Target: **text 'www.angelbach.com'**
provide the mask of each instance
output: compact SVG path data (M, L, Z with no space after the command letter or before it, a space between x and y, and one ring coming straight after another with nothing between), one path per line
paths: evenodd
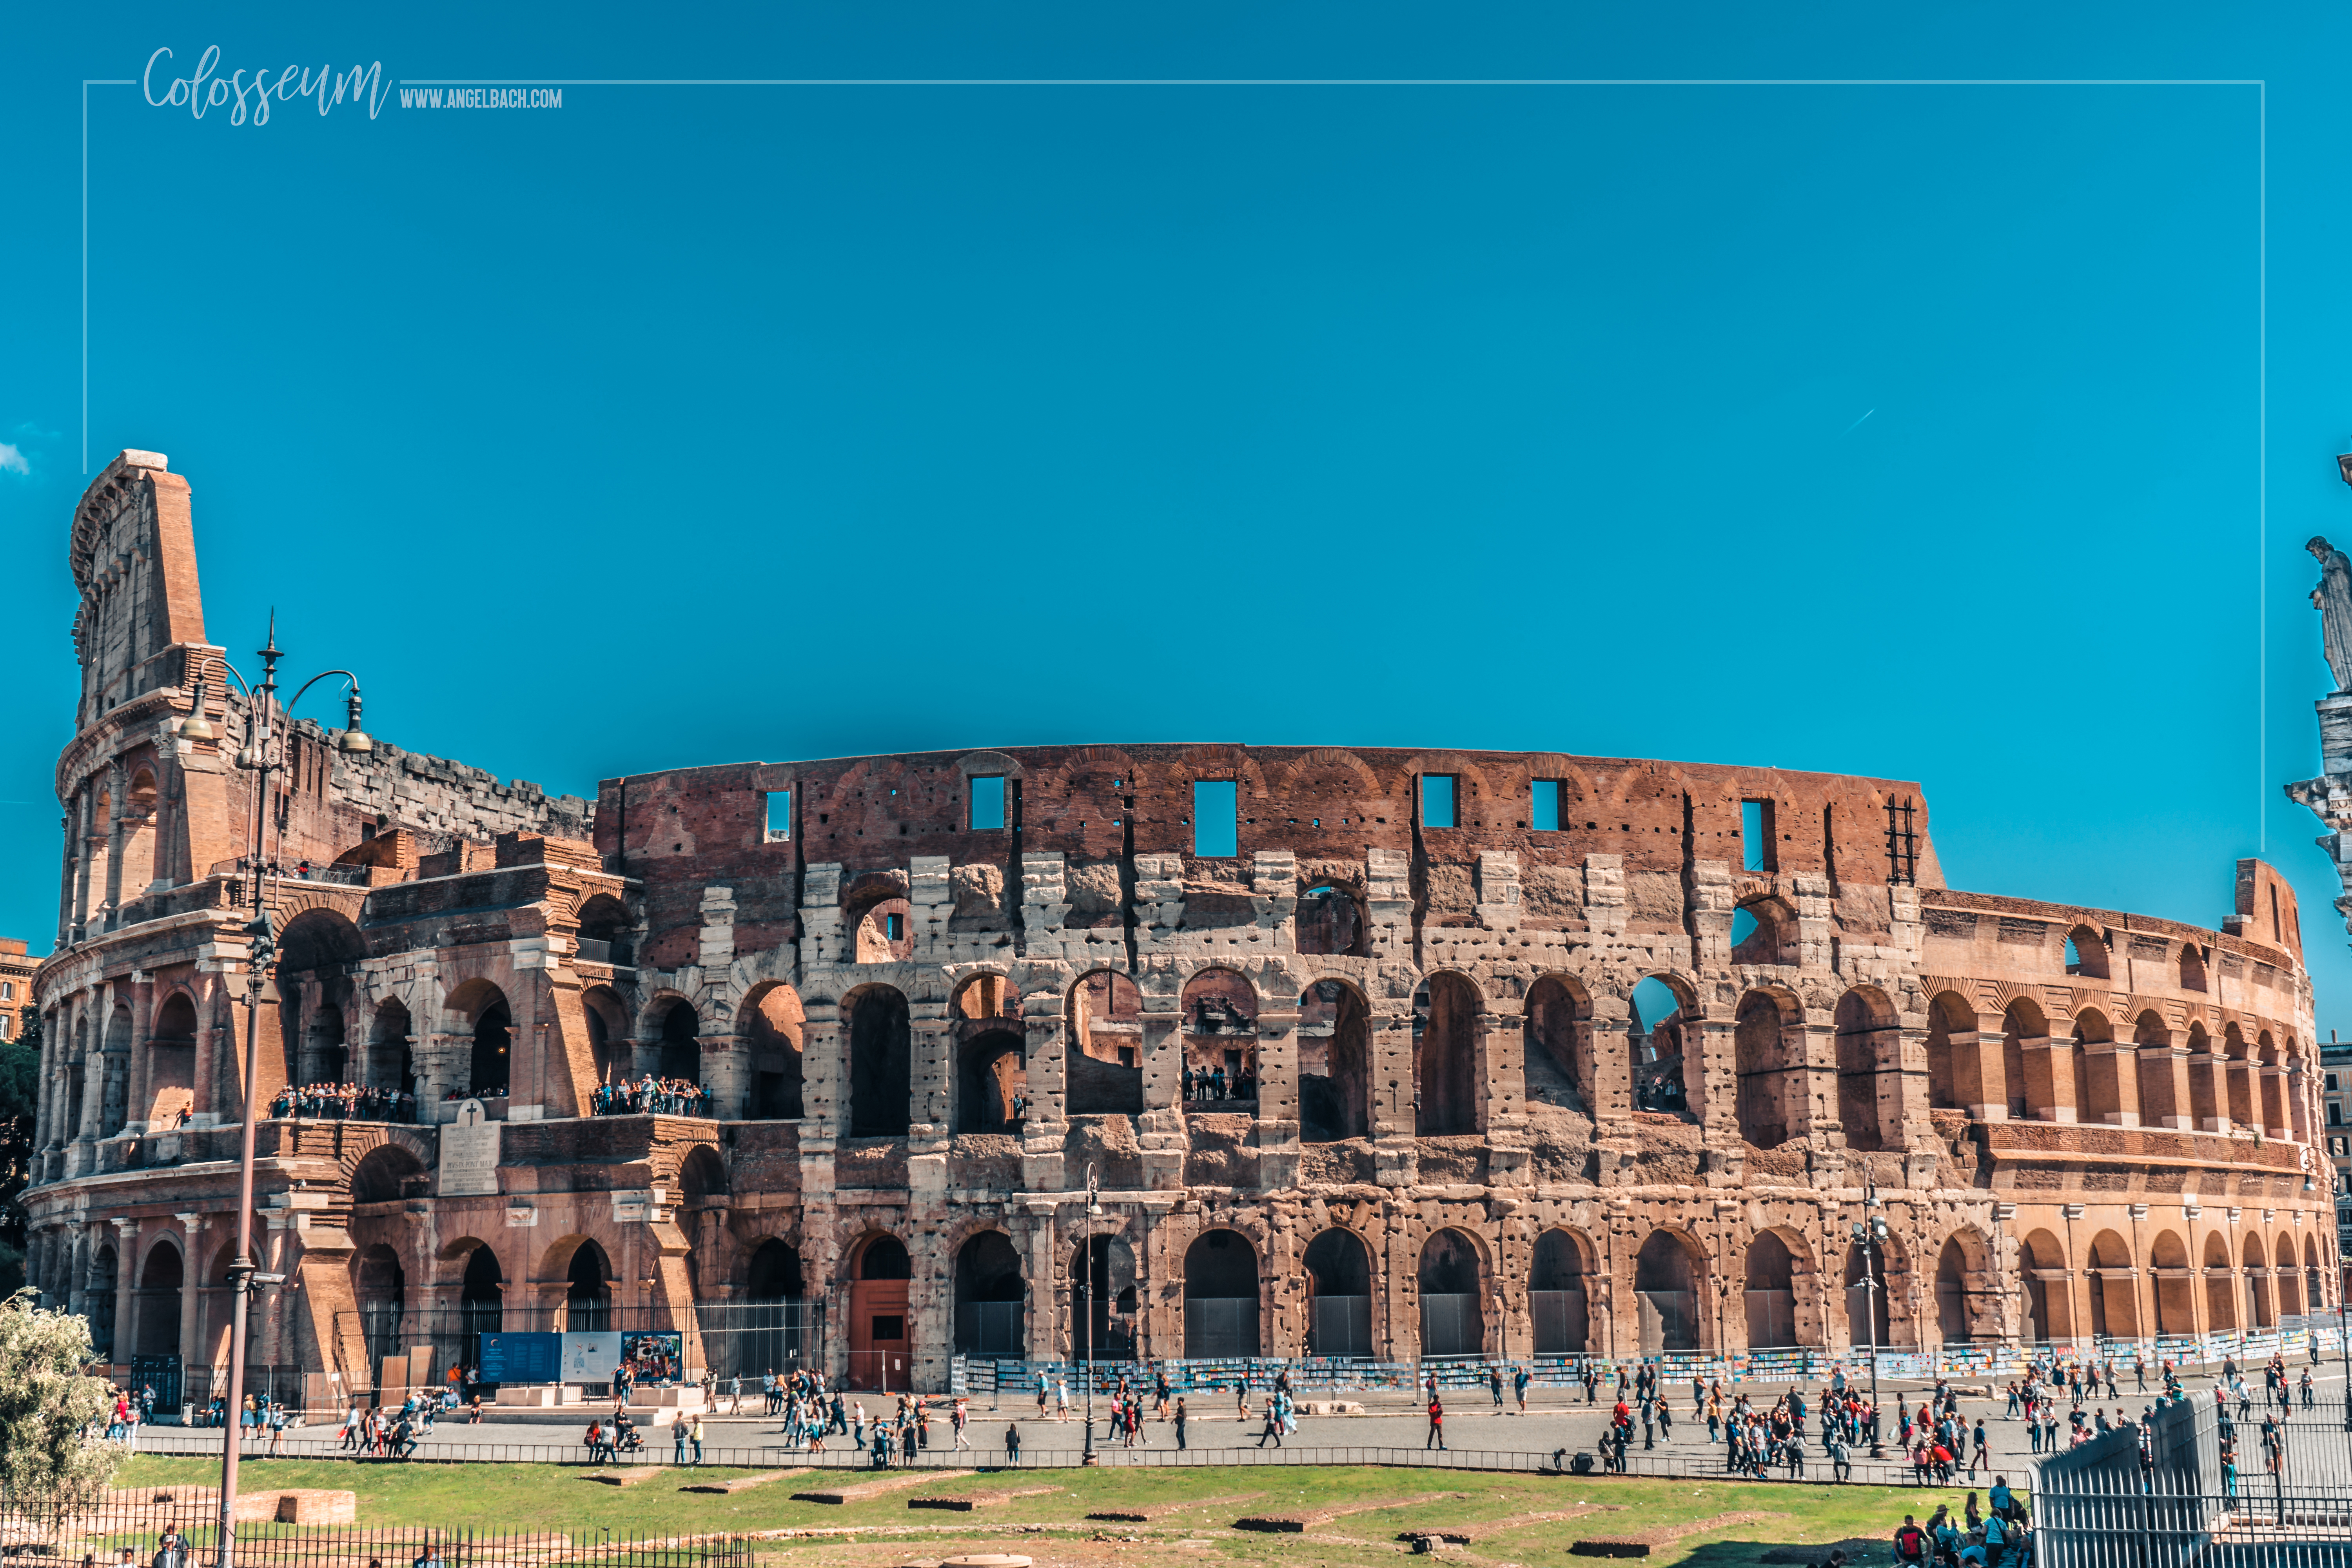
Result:
M404 110L518 110L559 109L564 107L562 88L402 88L397 91L400 107Z

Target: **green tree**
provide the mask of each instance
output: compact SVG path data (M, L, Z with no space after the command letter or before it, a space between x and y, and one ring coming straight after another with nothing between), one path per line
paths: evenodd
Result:
M92 1354L87 1322L79 1317L36 1307L33 1293L25 1290L0 1303L0 1488L24 1498L62 1493L83 1495L105 1486L121 1459L119 1448L88 1435L110 1399L108 1384L83 1372Z

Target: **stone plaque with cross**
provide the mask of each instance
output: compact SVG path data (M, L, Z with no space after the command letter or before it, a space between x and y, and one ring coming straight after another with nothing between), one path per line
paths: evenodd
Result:
M440 1128L439 1187L440 1195L495 1194L499 1191L498 1171L500 1159L500 1123L488 1119L479 1100L468 1099L459 1104L454 1120Z

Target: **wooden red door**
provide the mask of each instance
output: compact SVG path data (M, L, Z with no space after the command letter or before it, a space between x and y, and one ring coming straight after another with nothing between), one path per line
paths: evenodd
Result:
M851 1282L848 1386L854 1389L898 1392L908 1389L912 1349L908 1305L908 1280L858 1279Z

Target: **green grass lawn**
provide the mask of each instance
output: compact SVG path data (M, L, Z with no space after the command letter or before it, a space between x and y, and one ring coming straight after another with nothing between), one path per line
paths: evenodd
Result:
M1468 1530L1467 1563L1567 1563L1571 1541L1599 1535L1653 1535L1651 1563L1744 1568L1775 1547L1819 1547L1858 1538L1884 1542L1907 1511L1925 1519L1939 1500L1958 1510L1965 1490L1544 1477L1378 1468L1234 1467L1002 1471L940 1480L838 1507L791 1500L792 1490L870 1479L865 1472L827 1471L728 1498L681 1493L682 1483L746 1471L670 1472L624 1489L594 1483L578 1468L497 1464L453 1465L262 1460L240 1468L245 1490L312 1487L354 1490L362 1526L436 1525L494 1531L593 1531L600 1526L628 1536L818 1530L829 1534L761 1542L763 1564L929 1563L955 1552L1001 1550L1030 1554L1040 1564L1090 1564L1178 1554L1214 1561L1350 1564L1393 1560L1406 1528ZM1236 1532L1237 1517L1421 1498L1425 1500L1342 1517L1297 1535ZM209 1460L140 1457L123 1468L118 1486L215 1485L218 1468ZM971 1515L908 1509L908 1496L1047 1485L1056 1489ZM1180 1504L1145 1524L1103 1524L1083 1519L1091 1509ZM1759 1515L1680 1535L1692 1525L1730 1514ZM1569 1519L1528 1520L1525 1516L1593 1508Z

